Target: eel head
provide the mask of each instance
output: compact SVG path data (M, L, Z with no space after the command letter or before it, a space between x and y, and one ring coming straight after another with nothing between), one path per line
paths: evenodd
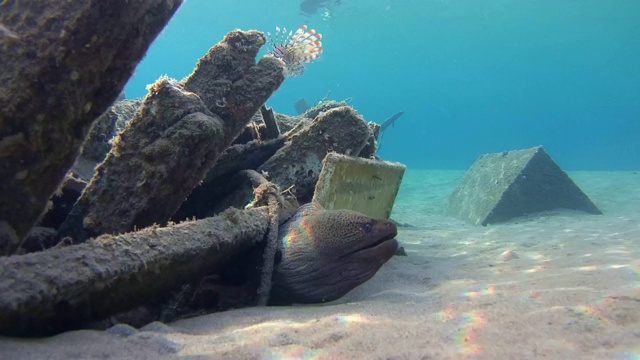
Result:
M319 303L338 299L359 285L373 277L380 267L395 254L398 244L394 238L397 233L397 228L391 221L374 219L358 212L347 210L326 210L317 204L307 204L299 209L295 216L280 228L281 249L280 260L275 266L271 299L273 304L305 303Z

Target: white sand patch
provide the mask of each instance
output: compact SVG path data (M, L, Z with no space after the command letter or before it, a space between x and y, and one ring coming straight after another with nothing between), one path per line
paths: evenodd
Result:
M407 251L408 257L395 257L371 280L337 301L324 305L241 309L181 321L125 337L106 332L83 331L66 333L49 339L33 341L0 339L0 359L150 359L173 358L204 359L453 359L468 358L491 359L640 359L640 179L640 175L628 172L582 172L569 174L606 214L592 215L575 211L559 210L513 220L499 225L476 227L442 215L442 204L465 173L408 170L393 215L395 220L415 226L401 228L398 238Z

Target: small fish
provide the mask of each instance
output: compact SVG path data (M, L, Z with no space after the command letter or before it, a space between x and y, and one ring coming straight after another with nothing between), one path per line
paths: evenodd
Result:
M360 213L348 210L326 210L318 203L310 203L299 208L295 215L279 228L279 244L280 248L276 257L270 303L275 306L296 303L322 303L340 298L359 285L372 278L382 265L388 261L396 252L398 244L394 238L397 234L397 226L391 220L377 220Z
M384 136L385 130L389 127L394 127L395 125L396 120L398 120L404 113L404 111L400 111L384 121L383 122L380 126L380 133L378 141L377 151L379 151L381 147L382 140Z
M294 77L302 75L305 69L304 64L313 62L323 51L321 39L322 35L311 28L309 31L307 25L303 25L294 32L292 31L287 32L286 28L281 29L276 26L276 32L273 37L270 32L267 35L270 49L267 56L272 56L282 60L285 64L287 72L287 77Z
M382 132L389 127L389 126L394 127L395 123L395 121L401 117L404 113L404 111L400 111L384 121L381 125L380 131Z

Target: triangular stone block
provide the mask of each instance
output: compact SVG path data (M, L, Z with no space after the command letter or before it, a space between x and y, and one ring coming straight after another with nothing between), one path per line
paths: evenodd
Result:
M529 149L483 155L474 163L450 198L447 208L448 214L476 225L485 225L499 222L527 214L561 208L579 210L594 214L602 213L588 197L553 160L541 146Z

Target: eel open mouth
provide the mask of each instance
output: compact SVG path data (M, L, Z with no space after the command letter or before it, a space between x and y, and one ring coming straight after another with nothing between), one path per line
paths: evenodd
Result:
M386 221L380 224L377 224L377 228L374 230L379 237L375 242L369 243L350 252L343 256L347 256L368 251L377 251L376 248L381 247L393 246L391 242L395 243L397 248L397 241L394 239L397 235L397 227L391 221ZM371 235L374 235L373 231Z
M397 232L394 232L390 234L383 237L374 243L367 245L355 251L360 251L373 248L387 241L394 239L397 234Z

